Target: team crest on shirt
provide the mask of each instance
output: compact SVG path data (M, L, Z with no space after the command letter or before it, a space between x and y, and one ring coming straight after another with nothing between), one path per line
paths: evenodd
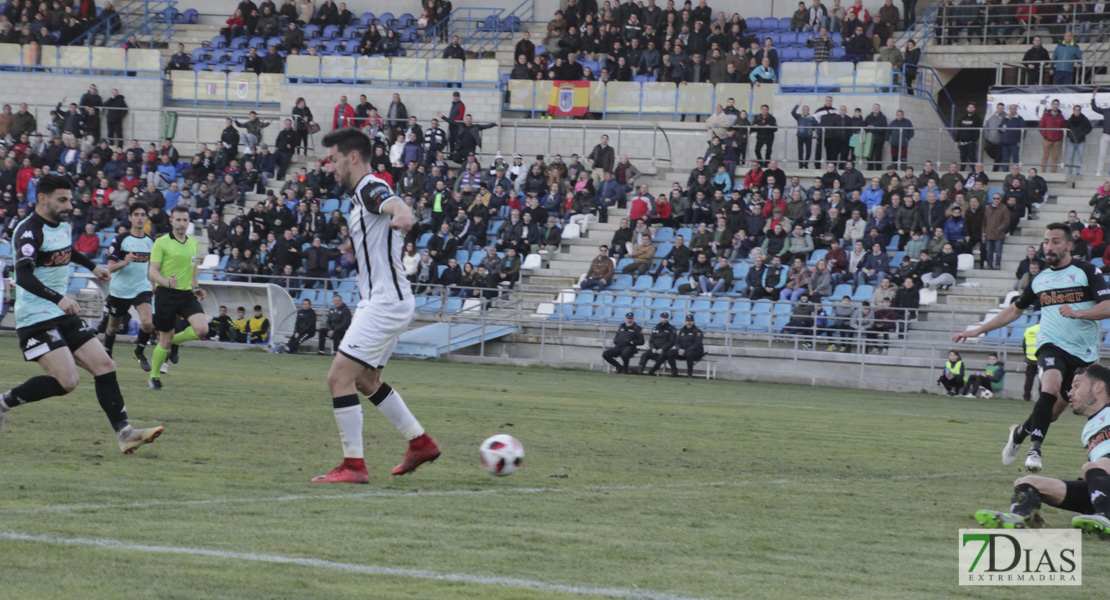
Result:
M34 255L35 249L32 244L24 244L21 248L21 252L24 257L30 257ZM27 237L26 233L23 237Z

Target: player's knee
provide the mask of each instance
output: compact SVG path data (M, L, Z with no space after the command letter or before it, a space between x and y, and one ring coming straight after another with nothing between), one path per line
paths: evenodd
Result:
M1015 488L1020 485L1025 484L1033 485L1032 476L1023 476L1016 479L1013 484Z
M1082 472L1085 477L1089 470L1096 469L1105 469L1105 465L1101 464L1096 461L1089 461L1084 464L1082 468Z
M209 328L207 323L198 326L194 326L194 331L198 338L199 339L203 340L207 338L209 332Z
M153 329L153 325L151 319L146 321L140 321L140 329L147 334L151 333Z
M67 394L76 389L79 383L79 376L75 369L73 372L67 373L60 376L56 376L55 378Z

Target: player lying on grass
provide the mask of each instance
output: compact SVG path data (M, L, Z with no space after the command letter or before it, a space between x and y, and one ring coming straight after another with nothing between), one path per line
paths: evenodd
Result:
M1082 467L1083 479L1064 480L1032 475L1019 478L1014 483L1014 491L1009 512L982 510L975 512L975 519L985 527L1014 529L1044 527L1044 522L1039 511L1042 503L1081 514L1072 519L1072 526L1104 537L1110 537L1110 369L1094 363L1076 373L1068 398L1074 413L1088 417L1081 438L1090 460Z
M95 329L87 327L79 317L80 307L76 301L65 296L71 261L90 270L100 281L107 282L110 277L108 270L73 250L71 227L68 220L73 210L72 199L73 184L67 176L47 175L39 180L35 212L15 227L13 238L16 260L16 293L15 310L20 347L26 361L36 361L46 374L34 377L0 395L0 426L9 411L21 405L67 394L75 389L79 381L78 365L93 375L97 399L116 433L120 449L129 455L140 446L154 441L163 432L163 428L135 429L129 424L124 400L117 380L115 364L97 339Z

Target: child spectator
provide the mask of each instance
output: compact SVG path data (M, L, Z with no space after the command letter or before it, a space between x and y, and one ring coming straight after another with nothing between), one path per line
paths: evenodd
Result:
M978 396L980 387L991 391L992 395L1001 393L1004 389L1004 382L1005 372L1004 363L999 362L997 354L992 353L988 355L988 363L984 372L978 372L969 376L963 388L962 393L964 397L974 398Z
M268 319L263 315L263 311L261 305L254 305L254 316L250 319L246 321L245 331L248 343L257 344L266 343L269 337L270 323Z
M958 392L962 389L965 383L964 372L964 365L960 355L956 350L952 350L948 353L948 357L943 374L938 378L937 383L945 388L949 396L956 396Z

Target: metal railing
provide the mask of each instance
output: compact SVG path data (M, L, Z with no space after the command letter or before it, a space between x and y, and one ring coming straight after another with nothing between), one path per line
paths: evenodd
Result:
M496 8L468 7L455 8L446 20L437 22L402 50L405 57L426 58L438 58L446 46L450 44L452 36L459 36L461 45L467 52L479 55L488 52L495 52L503 42L510 40L517 28L506 27L506 20L514 18L522 25L531 22L534 16L535 0L524 0L512 10Z
M350 57L333 57L348 62L349 66L343 68L329 57L317 62L317 72L313 74L300 69L291 75L286 69L286 83L295 84L339 83L344 84L373 84L381 86L458 87L501 88L500 68L494 65L492 60L473 59L450 63L445 59L434 58L424 61L422 66L414 68L411 62L398 65L393 60L408 60L403 58L390 60L387 69L380 65L374 65L368 68L360 68L359 61ZM468 63L477 75L468 75ZM483 79L485 71L490 71L491 76Z
M73 40L69 45L97 45L99 40L105 46L121 46L132 35L137 36L142 43L152 45L173 40L175 25L173 17L177 12L177 0L133 0L127 4L116 7L116 14L114 18L100 20L84 33Z
M1057 61L1002 62L996 63L994 87L1021 87L1058 85L1081 86L1097 86L1101 84L1095 81L1096 77L1110 72L1110 60L1101 59L1097 60L1085 58L1072 63L1073 68L1067 82L1055 83L1054 72L1057 66ZM1017 75L1012 83L1006 82L1016 71Z
M613 147L622 149L621 154L629 157L630 162L642 164L649 162L654 169L679 167L681 163L676 163L668 133L656 122L611 121L600 126L596 122L574 121L532 120L514 119L502 121L500 151L506 156L518 153L528 156L538 154L549 156L560 154L565 145L562 139L554 146L555 132L562 136L569 131L578 138L582 154L588 153L602 133L608 134ZM484 156L492 156L493 152L485 152Z
M1028 44L1034 36L1040 35L1048 38L1044 42L1062 42L1066 32L1072 32L1078 43L1103 40L1110 29L1110 13L1081 10L1085 5L1078 3L1063 2L1057 3L982 4L964 5L960 3L950 5L938 4L933 15L933 36L937 43L946 44L977 41L983 44Z

